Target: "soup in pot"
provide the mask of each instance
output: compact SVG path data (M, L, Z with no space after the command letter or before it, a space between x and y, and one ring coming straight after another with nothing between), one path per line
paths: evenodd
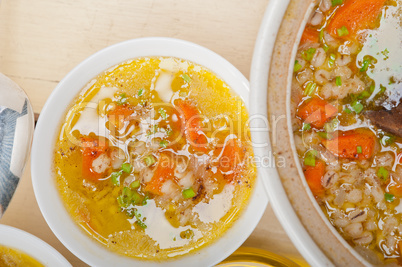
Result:
M319 204L331 223L345 239L350 244L367 259L372 263L402 264L402 106L401 102L402 92L402 29L401 17L402 1L372 0L322 0L315 8L302 36L296 58L292 85L293 127L296 147L307 183Z

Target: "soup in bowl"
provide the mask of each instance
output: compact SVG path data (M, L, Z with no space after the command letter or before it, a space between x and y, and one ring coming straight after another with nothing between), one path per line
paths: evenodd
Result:
M258 183L247 125L248 113L242 98L247 97L247 82L235 68L215 54L198 46L182 41L160 38L150 38L130 41L113 46L100 52L81 64L63 80L48 101L38 123L33 149L33 176L35 192L41 209L49 225L62 242L81 259L92 265L129 265L135 262L142 265L159 263L176 265L195 261L201 265L210 265L218 262L235 250L252 231L262 214L267 200ZM52 130L44 121L54 116L57 105L57 119L52 120ZM46 145L45 153L39 150L40 145ZM62 223L57 219L60 215L67 221ZM43 186L45 173L47 186ZM74 81L78 76L81 82Z

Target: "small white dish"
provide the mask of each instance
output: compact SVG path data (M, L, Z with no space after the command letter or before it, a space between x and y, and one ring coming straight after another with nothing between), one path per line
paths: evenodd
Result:
M260 180L258 179L248 205L230 229L225 232L222 237L206 247L178 258L161 262L141 261L137 259L121 256L110 251L96 242L76 224L66 210L58 192L52 172L54 147L61 121L69 105L85 85L98 74L114 65L133 58L149 56L158 56L175 57L191 61L206 67L214 72L224 80L235 92L241 96L247 106L249 89L247 80L236 68L223 58L210 50L189 42L168 38L143 38L123 42L104 49L85 60L70 72L57 86L45 104L36 127L33 144L31 166L34 191L43 216L54 233L67 248L83 261L93 266L153 266L157 265L170 266L210 266L216 264L234 252L247 238L252 232L258 223L266 207L268 200Z
M40 239L24 231L8 226L4 225L0 225L0 246L4 246L16 249L30 256L46 266L71 267L72 265L57 251L52 247Z

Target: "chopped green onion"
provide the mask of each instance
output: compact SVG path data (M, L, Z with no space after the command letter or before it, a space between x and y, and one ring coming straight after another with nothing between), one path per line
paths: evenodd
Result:
M375 88L375 85L371 85L369 88L369 92L370 94L374 92Z
M159 145L163 148L166 148L168 144L169 143L165 140L161 140L163 141L160 141Z
M294 66L294 72L295 72L299 71L302 67L302 65L297 61L299 60L296 60Z
M138 96L142 96L144 91L144 90L142 87L140 90L139 88L138 95Z
M368 98L370 95L371 94L367 91L364 91L362 92L358 95L359 100L360 99Z
M167 136L171 136L172 132L172 128L171 130L170 126L167 126L170 128L166 128L165 131Z
M192 188L191 187L182 191L182 194L185 199L193 198L196 194Z
M335 80L335 82L337 86L341 86L342 85L342 81L340 76L337 76Z
M309 96L313 94L317 86L317 84L313 82L308 82L308 83L304 91L304 94Z
M352 111L348 108L346 108L344 109L345 113L350 114Z
M324 124L324 130L329 133L331 133L335 131L339 124L339 120L336 118L333 119L333 120L329 122Z
M141 181L137 180L133 182L132 182L130 186L132 186L130 187L134 189L139 187L140 186L140 182Z
M319 153L315 150L308 150L306 154L304 160L304 164L307 166L313 166L313 168L316 164L316 157L318 154Z
M381 139L380 141L383 146L388 146L395 142L395 138L396 140L395 136L391 135L384 135Z
M331 0L332 6L335 6L343 4L343 0Z
M154 164L156 161L155 157L153 155L149 155L147 156L143 159L145 164L146 164L147 168L148 167Z
M129 163L123 163L121 167L122 171L126 173L130 173L132 168L131 164Z
M385 92L386 88L385 86L381 85L380 86L380 90L378 94L381 94Z
M332 139L333 137L334 136L330 133L324 132L318 132L317 135L322 138L325 139Z
M371 62L371 60L369 59L364 59L362 65L361 69L360 67L360 72L364 72L368 70L369 65Z
M356 100L357 101L354 101L351 105L352 109L358 114L363 110L363 106L360 102Z
M304 131L308 131L312 128L311 127L310 123L303 123L303 125L302 130Z
M329 49L329 46L325 44L323 44L323 48L326 53Z
M321 43L324 39L324 31L325 30L321 29L319 35L319 40Z
M377 172L377 176L384 181L385 181L389 178L388 177L389 174L387 169L383 167L380 167Z
M331 53L328 60L328 67L332 68L333 67L335 62L336 56L335 54Z
M122 105L126 103L127 102L127 98L125 93L123 93L119 95L121 97L119 98L121 99L117 100L117 104L120 105Z
M308 61L311 61L316 51L316 49L314 48L310 48L302 52L302 54L301 54L304 59Z
M159 114L161 115L162 119L166 120L167 116L167 115L164 109L160 108L158 111Z
M119 172L113 172L111 175L111 180L113 184L113 185L118 186L120 186L120 177L122 173L122 171L117 171Z
M385 200L389 202L393 202L395 198L395 196L394 195L389 193L385 193L384 196Z
M141 228L146 229L147 227L147 226L141 219L141 215L136 208L135 210L134 208L134 216L136 217L136 221L137 225L139 225Z
M361 146L357 146L357 150L356 148L358 154L361 154L362 152L362 147Z
M345 36L349 34L348 29L344 26L343 26L339 29L337 29L337 33L339 37Z
M188 83L192 82L191 81L191 78L186 74L182 74L181 76L184 81Z

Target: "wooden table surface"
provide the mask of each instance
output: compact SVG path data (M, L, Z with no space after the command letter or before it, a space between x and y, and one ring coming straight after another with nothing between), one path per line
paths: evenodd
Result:
M39 113L49 95L56 85L73 67L96 51L118 42L134 38L154 36L172 37L187 40L202 45L223 56L248 78L254 45L260 23L269 0L255 0L251 1L237 0L118 0L114 1L96 0L75 1L67 0L0 0L0 71L12 79L24 89L30 98L35 112ZM54 235L43 218L34 196L28 163L16 193L7 211L0 222L26 231L44 240L65 256L73 266L87 266L68 251ZM260 248L297 260L302 258L286 234L273 213L272 209L269 205L263 217L253 234L244 242L244 246Z

